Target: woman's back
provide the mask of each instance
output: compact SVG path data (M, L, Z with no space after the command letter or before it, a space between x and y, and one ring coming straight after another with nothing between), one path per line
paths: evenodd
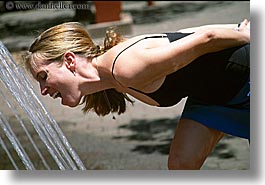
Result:
M185 67L171 74L167 75L160 87L155 91L151 93L145 93L131 87L131 89L146 95L157 101L162 106L171 106L177 104L183 97L189 96L197 100L207 103L220 104L224 104L235 96L249 78L249 44L242 46L228 49L218 52L206 54L196 59L191 63ZM116 61L121 54L135 44L146 39L159 38L164 37L160 35L161 36L150 36L144 37L134 42L121 51L115 58L112 65L112 74L115 79L115 76L113 73ZM170 42L172 42L190 34L176 33L167 33L167 36Z

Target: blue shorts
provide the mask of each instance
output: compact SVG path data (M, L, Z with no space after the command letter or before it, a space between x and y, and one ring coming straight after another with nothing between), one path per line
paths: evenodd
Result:
M228 102L224 105L214 105L204 104L190 98L187 99L181 118L190 119L198 122L210 128L213 128L228 134L248 139L250 139L250 81L248 81L236 96L232 100Z

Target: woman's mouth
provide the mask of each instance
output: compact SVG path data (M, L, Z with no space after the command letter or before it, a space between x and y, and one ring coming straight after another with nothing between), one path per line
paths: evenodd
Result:
M59 98L57 97L61 97L61 95L58 91L54 93L51 97L54 99Z

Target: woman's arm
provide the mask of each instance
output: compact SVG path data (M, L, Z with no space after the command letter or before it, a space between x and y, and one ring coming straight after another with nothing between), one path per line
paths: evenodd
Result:
M228 28L232 29L238 26L237 24L214 24L210 25L205 25L196 27L186 28L178 30L178 32L186 33L190 33L199 31L212 28Z
M146 49L141 48L133 50L128 50L126 55L120 56L120 60L125 60L124 63L122 62L119 64L126 64L126 69L124 65L119 67L122 68L119 81L123 84L127 84L128 86L139 87L143 87L148 84L154 81L178 70L182 68L187 65L200 56L209 53L219 51L224 49L241 45L245 44L250 42L250 31L246 28L249 21L245 20L242 23L238 31L229 28L216 28L201 30L183 38L170 43L164 46L154 48Z
M239 24L212 24L208 25L204 25L196 27L186 28L178 30L178 32L186 33L190 33L202 30L204 30L212 28L225 28L234 29L239 26L237 25ZM247 24L248 29L250 29L250 22L248 22L248 26ZM240 26L242 22L244 22L243 20L240 24Z
M154 48L146 51L146 58L152 57L153 59L150 63L162 63L167 61L171 61L175 67L174 66L174 71L178 70L192 61L203 54L220 51L227 48L238 46L245 44L250 42L250 31L247 26L249 21L244 20L237 31L233 29L227 28L215 28L200 30L192 34L181 39L175 41L168 45L164 47Z

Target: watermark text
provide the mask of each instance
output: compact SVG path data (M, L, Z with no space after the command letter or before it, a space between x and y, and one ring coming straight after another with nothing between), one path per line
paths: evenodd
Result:
M45 10L43 9L50 10L65 10L67 9L78 10L76 9L83 10L91 9L90 4L68 4L62 1L44 3L40 1L33 3L23 2L16 1L18 2L10 1L6 1L4 7L5 5L6 10L31 10L36 9Z

